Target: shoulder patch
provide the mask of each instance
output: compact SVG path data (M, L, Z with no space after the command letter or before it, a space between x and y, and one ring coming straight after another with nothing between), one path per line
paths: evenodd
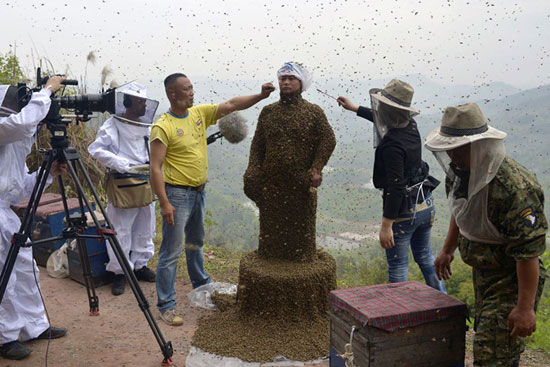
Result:
M527 207L520 212L520 216L527 225L531 227L534 227L537 222L537 219L531 207Z

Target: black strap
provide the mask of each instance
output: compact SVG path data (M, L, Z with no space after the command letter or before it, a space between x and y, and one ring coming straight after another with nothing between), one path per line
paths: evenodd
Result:
M109 175L111 175L116 179L134 178L144 180L149 180L150 176L146 174L136 173L120 173L113 170L109 171Z
M149 138L148 136L144 136L145 145L147 152L149 160L145 163L149 164L150 162L150 155L149 142Z
M411 105L411 103L405 102L395 97L388 93L383 90L381 90L381 94L385 97L394 102L401 105L406 107L410 107Z
M446 126L441 126L440 131L445 134L452 136L468 136L473 135L480 134L487 131L488 130L488 126L489 125L485 124L484 125L477 128L466 129L462 129L454 128Z

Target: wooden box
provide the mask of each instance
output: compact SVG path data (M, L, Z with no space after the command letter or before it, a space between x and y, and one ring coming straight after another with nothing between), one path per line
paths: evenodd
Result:
M465 304L427 286L417 282L404 282L332 291L330 295L330 337L331 349L340 355L344 354L346 344L350 343L350 335L355 325L355 329L351 342L355 367L463 367L465 354L465 338L467 310ZM343 360L338 357L331 357L331 367L342 366Z

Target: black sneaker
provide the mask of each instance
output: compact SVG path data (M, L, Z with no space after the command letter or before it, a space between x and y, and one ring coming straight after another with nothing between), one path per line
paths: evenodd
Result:
M146 266L145 266L140 269L135 271L134 271L136 276L138 280L150 282L155 282L155 274L151 269Z
M0 355L4 358L12 360L19 360L25 358L31 354L32 350L24 345L18 341L14 341L2 345L0 348Z
M120 295L124 293L125 289L126 282L125 275L123 274L116 274L112 285L112 294L115 295Z
M55 339L60 338L66 335L67 331L67 329L63 328L59 328L51 326L34 339Z

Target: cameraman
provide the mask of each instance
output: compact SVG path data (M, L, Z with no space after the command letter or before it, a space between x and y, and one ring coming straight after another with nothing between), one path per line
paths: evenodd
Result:
M19 231L21 223L17 215L9 207L29 197L36 181L36 172L29 174L24 160L30 152L38 125L46 116L51 104L50 95L60 89L65 78L60 76L54 76L49 79L41 91L33 94L28 104L18 114L17 97L9 95L16 89L8 86L0 86L0 168L0 180L0 269L3 269L11 244L13 234ZM21 359L26 357L33 351L17 340L24 340L58 338L66 335L67 329L51 327L46 317L39 290L38 269L33 259L31 247L21 247L16 260L3 298L0 304L0 356L9 359ZM52 165L50 181L66 170L66 165L56 162Z

